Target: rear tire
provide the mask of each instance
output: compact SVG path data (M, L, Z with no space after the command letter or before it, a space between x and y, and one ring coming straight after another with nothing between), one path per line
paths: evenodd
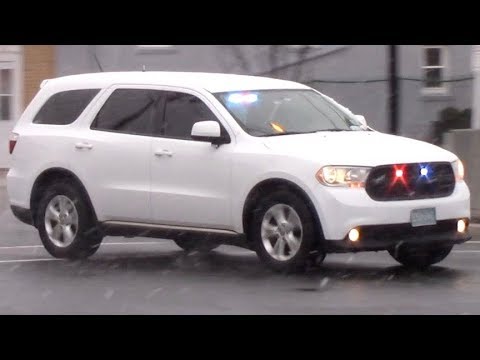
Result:
M290 273L304 271L313 258L323 261L324 256L318 253L313 255L313 251L320 251L316 238L317 234L315 227L316 222L310 210L303 199L294 193L287 190L277 190L261 198L256 205L249 227L248 237L261 261L274 271L285 273Z
M410 268L423 270L434 264L438 263L445 259L450 253L453 247L453 245L439 247L415 246L402 245L397 248L388 250L389 254L398 262L406 267Z
M86 258L94 254L98 249L104 237L98 229L94 216L90 207L77 187L66 181L62 181L58 183L50 185L42 196L37 209L35 222L39 232L41 240L45 248L52 256L57 258L78 259Z

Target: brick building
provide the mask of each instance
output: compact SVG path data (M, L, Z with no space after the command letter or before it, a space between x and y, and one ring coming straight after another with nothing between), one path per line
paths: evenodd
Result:
M55 46L49 45L0 45L0 168L8 167L8 136L14 124L30 101L35 95L42 80L55 76Z

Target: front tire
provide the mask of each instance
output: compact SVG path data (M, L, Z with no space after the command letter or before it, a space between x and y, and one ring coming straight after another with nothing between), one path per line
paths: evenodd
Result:
M40 236L42 242L45 248L52 256L57 258L78 259L86 258L94 254L98 249L103 239L103 237L98 229L93 213L78 188L72 184L67 182L59 182L48 187L41 199L36 214L36 223Z
M275 271L285 273L303 271L312 258L312 252L319 249L316 242L315 220L310 210L303 199L288 190L278 190L262 197L256 205L249 228L249 239L252 243L255 251L262 262ZM323 261L323 257L317 257Z
M423 270L430 266L440 262L446 258L450 253L453 247L453 245L438 247L414 246L402 245L397 248L388 250L389 254L398 262L406 267L410 268Z

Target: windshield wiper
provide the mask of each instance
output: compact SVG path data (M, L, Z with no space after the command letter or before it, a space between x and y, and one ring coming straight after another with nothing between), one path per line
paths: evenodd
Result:
M343 129L334 128L330 129L327 129L310 131L302 132L291 131L269 134L260 135L259 137L271 137L275 136L292 135L305 134L309 134L321 132L337 132L352 131L354 130Z
M344 129L333 128L331 129L326 129L314 131L317 132L339 132L348 131L352 131L354 130Z
M289 131L285 132L281 132L272 134L268 134L260 135L260 137L266 137L277 136L290 135L307 134L316 133L317 131L299 132L292 131Z

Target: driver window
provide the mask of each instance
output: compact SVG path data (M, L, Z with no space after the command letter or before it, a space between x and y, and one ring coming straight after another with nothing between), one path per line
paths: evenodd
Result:
M218 121L216 117L208 107L197 97L190 94L175 92L169 92L166 94L164 126L162 134L167 137L182 139L191 140L191 133L194 123L202 121Z

